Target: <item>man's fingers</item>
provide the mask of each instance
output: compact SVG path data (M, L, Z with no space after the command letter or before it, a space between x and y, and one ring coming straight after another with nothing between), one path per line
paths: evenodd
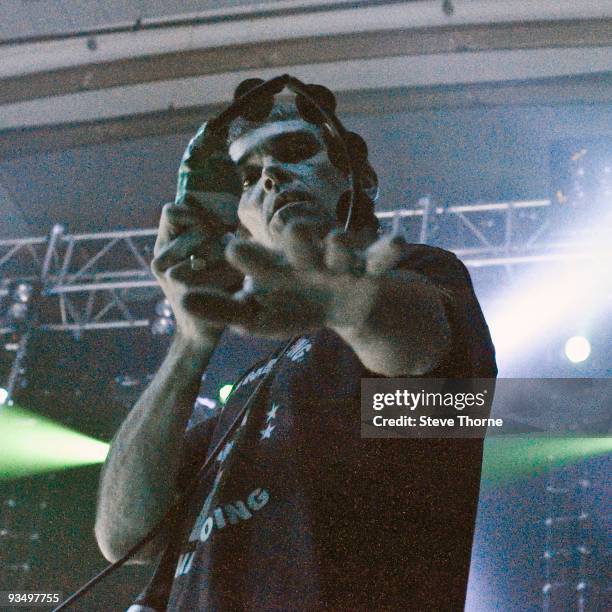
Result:
M169 242L163 247L159 251L153 260L151 265L154 272L158 274L163 273L171 267L186 259L197 250L199 255L204 255L203 251L207 241L200 231L193 230L180 235Z
M178 235L184 232L186 228L192 227L198 223L198 216L196 212L185 205L180 204L168 203L163 206L160 219L158 235L155 248L155 254L169 242Z
M179 203L168 203L163 206L160 221L157 241L155 247L155 253L177 236L194 227L208 230L210 234L219 228L219 221L212 215L203 210L201 206L195 202L190 205L188 199L187 202Z
M249 289L243 289L232 295L206 288L190 290L183 300L184 307L192 314L213 324L229 326L236 332L242 334L249 334L271 338L283 338L299 331L319 329L325 323L325 316L320 303L296 300L296 295L283 290L258 292L257 287L253 286Z
M404 255L406 243L404 239L399 235L390 234L383 236L371 245L366 251L366 269L369 274L375 275L379 275L395 268Z
M263 280L274 279L279 280L287 277L290 269L282 256L267 248L250 241L238 240L233 240L226 248L225 253L227 261L233 266L245 274Z
M349 235L340 230L334 230L327 235L325 242L325 252L324 259L326 267L332 272L339 274L350 273L359 273L363 271L364 267L364 262L359 251L351 246L351 241Z
M223 256L223 245L221 241L211 238L206 232L199 228L196 228L184 233L173 240L159 250L156 256L151 263L152 272L157 275L162 274L171 267L193 255L197 258L198 262L203 262L206 266L200 266L200 270L206 267L213 267L224 261Z
M311 222L299 221L290 224L283 233L283 248L288 261L293 267L299 270L312 269L319 269L323 266L324 260L324 252L321 241L322 225Z
M190 288L196 288L209 286L216 287L221 287L236 290L242 286L243 277L241 273L228 265L219 265L201 270L193 269L190 259L187 259L166 270L165 275L174 282L177 282Z
M211 290L195 290L187 293L183 299L183 307L193 314L212 323L238 326L247 329L253 328L257 313L257 304L253 298L238 299L230 294Z

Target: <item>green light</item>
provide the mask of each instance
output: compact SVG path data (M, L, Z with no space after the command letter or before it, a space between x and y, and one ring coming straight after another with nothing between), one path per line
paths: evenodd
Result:
M489 486L496 486L513 479L538 477L548 470L584 460L597 455L604 455L612 452L612 437L606 437L569 437L559 438L530 436L494 436L485 440L482 480L483 484Z
M105 459L110 445L69 429L50 420L16 406L0 406L0 479L16 478L51 471L75 467L102 463Z
M219 391L219 395L220 401L224 404L231 393L233 389L233 385L229 384L226 384L221 387Z

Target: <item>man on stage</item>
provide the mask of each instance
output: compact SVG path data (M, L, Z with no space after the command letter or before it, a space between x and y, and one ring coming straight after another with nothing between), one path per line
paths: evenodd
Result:
M213 145L205 127L198 132L182 161L176 202L163 208L152 268L175 314L176 334L164 363L115 436L101 479L95 537L108 560L118 559L162 519L248 402L248 409L212 465L189 496L188 508L136 556L140 562L159 561L153 579L133 610L463 610L480 482L482 440L448 439L361 439L360 434L360 378L369 377L483 378L496 376L493 346L465 266L451 253L425 245L407 244L398 235L380 235L370 200L361 201L357 225L343 231L348 172L334 160L325 131L290 108L277 105L265 120L234 120L226 143ZM248 349L259 348L255 362L235 381L226 405L210 408L196 402L206 367L222 369L233 351L244 351L235 335L249 339ZM372 195L377 191L377 177L366 158L359 159L363 191ZM232 220L210 211L227 210L233 200L239 223L237 235L228 242L227 229Z

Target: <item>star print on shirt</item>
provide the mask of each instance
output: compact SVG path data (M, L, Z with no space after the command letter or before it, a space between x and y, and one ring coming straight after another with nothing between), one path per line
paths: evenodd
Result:
M266 428L266 429L260 431L261 436L260 440L262 440L266 438L270 438L272 430L276 427L273 425L268 424Z
M271 420L276 418L276 413L280 405L275 405L277 404L273 403L271 409L266 413L267 417L266 421L267 423Z

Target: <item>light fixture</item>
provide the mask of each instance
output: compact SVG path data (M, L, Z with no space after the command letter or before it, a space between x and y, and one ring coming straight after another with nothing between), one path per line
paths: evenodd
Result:
M151 333L154 335L167 335L169 336L173 334L175 325L173 319L164 317L157 317L153 322L151 326Z
M591 346L589 340L582 336L573 336L566 341L565 346L565 356L573 363L579 363L585 361L589 356L591 352Z
M13 296L17 302L26 303L30 301L32 294L33 290L32 286L27 283L19 283L15 288Z
M154 335L172 335L175 328L175 324L171 305L167 299L158 301L155 307L155 311L158 317L152 321L151 328L151 333Z
M122 387L126 388L138 386L141 382L139 378L136 377L129 374L120 374L114 378L116 384Z
M170 303L166 298L157 302L155 309L156 313L159 317L166 318L170 318L174 315Z
M19 301L15 301L9 308L9 315L13 320L17 321L25 319L28 311L28 306L27 302Z

